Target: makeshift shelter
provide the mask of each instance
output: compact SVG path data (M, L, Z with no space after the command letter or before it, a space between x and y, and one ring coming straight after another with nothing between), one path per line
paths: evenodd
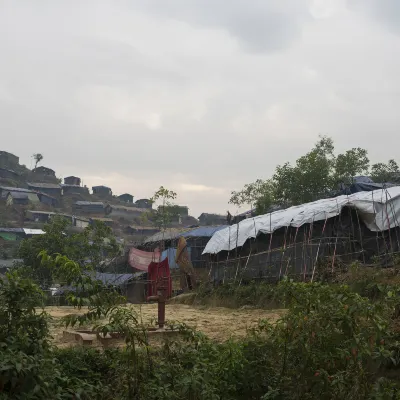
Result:
M104 273L96 271L86 273L94 279L101 282L105 288L117 288L121 295L125 296L129 303L142 303L146 301L147 283L147 274L142 272L131 274L120 274ZM58 289L54 294L56 296L62 296L69 292L75 292L77 288L64 286Z
M187 249L190 255L190 258L194 268L203 268L207 266L209 257L206 255L202 255L203 251L211 236L216 232L227 227L227 225L222 225L220 226L206 226L191 228L168 228L163 232L159 232L146 239L142 247L150 249L157 247L164 249L161 258L163 260L168 257L170 268L177 268L175 261L176 249L180 237L184 237L187 242Z
M339 260L347 262L358 260L368 264L376 255L380 257L382 265L390 265L390 255L400 250L399 238L400 204L400 186L391 188L339 196L335 198L324 199L259 216L247 219L215 233L206 246L203 254L214 254L211 265L212 275L215 280L254 278L280 277L284 275L301 275L305 278L314 276L316 265L328 262L332 270Z
M188 250L190 257L192 263L194 268L203 268L207 266L209 261L209 257L203 253L204 250L211 237L217 232L229 226L225 225L220 225L218 226L207 226L199 227L183 233L181 236L185 238L187 242Z

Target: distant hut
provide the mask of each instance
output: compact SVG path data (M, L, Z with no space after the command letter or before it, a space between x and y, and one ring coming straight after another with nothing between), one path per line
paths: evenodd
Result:
M7 196L6 199L6 204L7 206L20 205L27 205L30 203L39 203L39 200L38 195L32 192L26 192L10 191Z
M78 177L73 176L69 176L69 177L64 178L64 184L67 185L71 185L80 186L81 184L81 179Z
M126 193L121 195L120 196L119 194L118 199L126 203L133 203L133 199L134 197L130 194Z
M62 191L61 187L59 184L47 183L28 183L28 188L32 190L47 194L53 197L61 197Z
M19 165L19 157L18 157L11 153L4 151L0 151L0 166L2 167L6 167L11 168L15 167Z
M135 206L139 208L143 208L150 209L152 208L152 202L148 199L140 199L135 202Z
M101 185L99 186L93 186L92 188L93 194L98 196L101 197L107 197L112 196L112 189L106 186Z

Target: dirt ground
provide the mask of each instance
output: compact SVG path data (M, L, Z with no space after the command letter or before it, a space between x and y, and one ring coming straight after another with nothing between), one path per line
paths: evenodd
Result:
M260 319L267 319L274 323L282 314L283 310L266 310L247 308L238 309L218 308L201 308L180 304L168 304L166 307L166 319L170 322L183 322L190 326L204 333L209 337L217 341L223 341L233 337L239 337L245 335L247 329L256 326ZM53 317L53 321L51 325L51 331L55 344L61 346L66 345L62 335L65 328L60 325L61 318L69 314L76 314L81 312L71 307L47 307L46 311ZM142 305L131 305L140 315L145 325L153 320L157 320L157 304L146 304Z

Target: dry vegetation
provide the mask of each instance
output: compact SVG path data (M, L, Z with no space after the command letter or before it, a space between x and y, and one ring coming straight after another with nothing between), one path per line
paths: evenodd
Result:
M204 333L210 338L219 342L225 341L231 337L241 337L245 336L247 329L257 326L258 322L262 319L266 319L273 322L277 320L282 314L282 310L267 310L244 308L236 310L219 307L215 308L206 308L196 307L180 304L169 304L166 308L166 318L168 322L183 322L190 326ZM47 307L46 310L53 318L51 329L54 343L61 347L65 346L66 342L63 338L63 332L64 328L61 323L62 317L70 314L85 313L85 309L79 310L69 307ZM131 305L139 314L142 319L144 324L149 324L157 319L157 304L146 304L142 305ZM90 329L90 326L86 326L85 329Z

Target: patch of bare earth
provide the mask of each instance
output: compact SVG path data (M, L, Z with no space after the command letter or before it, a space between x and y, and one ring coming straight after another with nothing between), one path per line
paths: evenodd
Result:
M256 326L261 318L274 322L282 316L283 310L267 310L247 308L239 309L231 309L219 307L213 308L199 308L187 305L179 304L168 304L166 307L166 318L168 322L183 322L195 329L202 332L212 339L221 342L231 338L237 338L245 335L248 329ZM63 332L65 328L61 325L61 318L71 314L79 314L84 313L84 309L80 311L71 307L47 307L46 310L53 318L51 326L51 331L53 338L55 344L59 346L67 346L68 344L63 337ZM157 304L146 304L142 305L129 305L138 312L144 324L149 324L153 321L157 321ZM90 325L79 329L91 329Z

